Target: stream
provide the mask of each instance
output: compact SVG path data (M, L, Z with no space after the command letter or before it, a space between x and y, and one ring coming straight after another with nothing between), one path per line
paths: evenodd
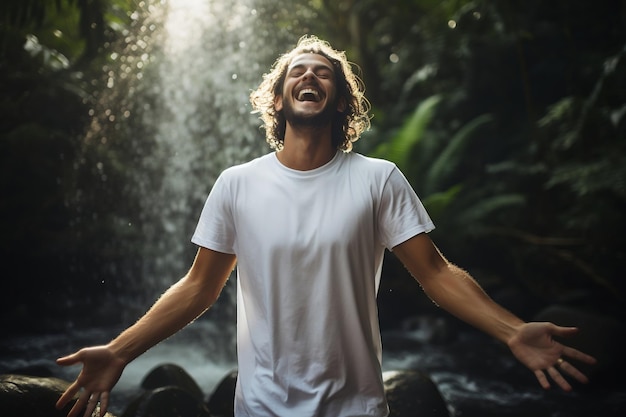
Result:
M575 385L574 392L566 393L556 388L546 391L540 388L533 375L522 366L499 344L479 332L468 329L460 332L452 343L425 344L416 349L386 351L383 357L384 371L408 369L416 369L429 375L438 387L447 404L451 417L623 417L626 406L626 391L623 384L613 387L604 381L603 387ZM198 384L207 398L223 378L235 368L235 347L224 348L224 340L232 332L226 328L235 324L216 325L215 321L201 318L183 330L139 357L127 367L111 395L110 411L119 417L125 408L141 391L141 381L153 368L161 364L172 363L183 367ZM54 362L57 357L70 353L84 346L105 343L120 332L122 328L94 328L68 331L62 334L38 334L5 338L0 343L0 374L19 369L46 369L54 376L69 381L76 377L80 367L59 367ZM408 332L405 337L412 338Z

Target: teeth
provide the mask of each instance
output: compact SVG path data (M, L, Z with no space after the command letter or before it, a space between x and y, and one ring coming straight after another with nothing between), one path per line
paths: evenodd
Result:
M308 88L304 88L306 89L301 90L298 95L298 100L303 100L305 95L307 94L311 94L315 97L315 101L319 99L319 92L316 91L316 90Z

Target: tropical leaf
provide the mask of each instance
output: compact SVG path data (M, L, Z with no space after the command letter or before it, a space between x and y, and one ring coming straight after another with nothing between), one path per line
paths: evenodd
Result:
M593 161L586 163L582 162L563 164L562 166L554 168L550 176L545 185L545 189L550 189L560 185L565 185L575 193L579 198L588 195L605 191L612 193L621 198L626 199L626 157L618 154L607 157L606 159Z
M463 151L466 147L471 139L475 137L474 134L478 128L493 120L492 115L482 115L477 117L462 127L453 137L444 149L437 157L428 170L426 176L424 183L424 191L427 195L437 192L442 188L444 184L456 170L463 157Z
M526 198L524 195L516 193L509 194L501 194L481 199L476 200L476 202L462 211L460 221L460 223L471 225L488 224L490 223L484 220L492 216L497 212L507 208L524 205L526 202Z
M416 108L414 112L406 121L398 133L387 143L383 143L372 152L371 156L385 158L393 162L404 172L408 171L409 166L410 156L414 147L418 145L422 139L427 127L433 116L436 107L441 100L441 96L435 95L426 99Z
M431 217L435 222L439 219L441 214L449 207L462 188L460 184L457 184L444 191L432 194L423 199L424 206Z

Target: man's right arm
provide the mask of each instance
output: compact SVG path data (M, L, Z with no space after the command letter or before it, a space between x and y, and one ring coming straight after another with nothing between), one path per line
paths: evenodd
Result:
M139 320L106 345L84 348L75 353L57 360L58 364L65 366L82 363L83 367L77 378L68 388L57 402L57 408L63 408L80 391L78 400L68 414L69 417L77 416L81 409L86 409L86 415L90 415L96 405L97 401L101 401L100 415L104 415L108 406L109 393L120 377L126 365L152 347L175 333L194 320L210 307L217 299L236 263L236 255L217 252L204 248L200 248L188 273L181 279L170 287Z
M236 259L235 255L218 252L204 248L200 248L190 270L183 278L173 285L163 294L143 317L108 344L113 352L127 363L134 359L156 344L172 335L194 320L209 308L217 299L235 265Z

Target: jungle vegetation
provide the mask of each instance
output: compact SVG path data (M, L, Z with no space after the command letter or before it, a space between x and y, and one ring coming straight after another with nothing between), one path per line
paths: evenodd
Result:
M261 36L271 39L272 47L288 49L302 33L316 34L344 51L361 71L372 107L372 129L355 145L358 152L395 161L419 194L437 225L432 237L450 258L474 273L485 286L510 285L540 300L558 300L623 317L626 294L622 265L626 258L626 8L624 1L456 0L295 0L286 7L278 0L255 1ZM152 151L154 133L136 117L149 110L152 97L145 86L152 63L158 58L159 23L149 1L97 0L4 0L0 6L0 250L6 276L0 302L16 327L36 315L88 308L83 295L90 292L142 291L134 277L141 274L142 229L125 227L129 214L139 210L134 164ZM124 88L107 89L110 71L128 74L117 79ZM280 51L267 51L267 66ZM389 271L400 274L402 269L389 265ZM108 107L100 105L105 94ZM14 289L6 290L9 279Z

